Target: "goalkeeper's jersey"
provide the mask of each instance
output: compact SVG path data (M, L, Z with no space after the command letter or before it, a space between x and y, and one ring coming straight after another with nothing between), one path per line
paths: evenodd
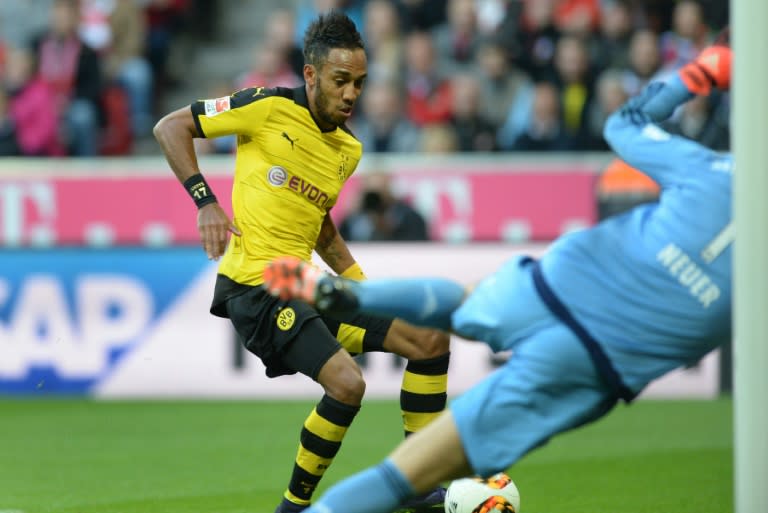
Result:
M295 89L279 88L267 89L259 87L243 89L228 97L196 101L191 107L199 135L207 138L237 134L237 146L232 199L234 222L243 236L233 235L219 266L219 273L238 284L254 286L263 283L262 273L266 264L277 256L290 255L310 260L325 215L334 204L343 185L356 168L363 152L361 144L344 126L325 132L319 128L308 107L304 85Z
M731 184L733 163L731 154L720 154L689 140L671 135L652 123L622 115L617 112L607 122L605 136L617 154L630 165L645 172L662 187L660 200L603 222L594 228L571 234L558 240L542 258L541 267L549 285L574 316L601 344L628 386L637 389L645 377L656 377L682 364L694 362L731 336L731 269L733 232L731 222Z

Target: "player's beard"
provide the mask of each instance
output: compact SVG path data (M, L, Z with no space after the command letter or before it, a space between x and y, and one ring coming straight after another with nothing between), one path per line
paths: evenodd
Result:
M316 115L322 123L334 127L340 126L343 122L343 120L335 119L329 106L330 102L329 98L323 90L323 84L321 79L318 75L316 83L316 93L315 97Z

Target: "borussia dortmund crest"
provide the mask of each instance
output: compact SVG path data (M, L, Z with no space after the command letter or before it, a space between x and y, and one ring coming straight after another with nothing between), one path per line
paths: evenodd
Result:
M342 153L340 153L340 162L338 170L338 177L341 182L343 182L347 179L348 175L348 169L349 155Z

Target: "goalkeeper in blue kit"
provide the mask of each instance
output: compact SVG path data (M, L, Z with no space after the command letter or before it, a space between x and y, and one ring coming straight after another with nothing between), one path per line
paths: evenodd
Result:
M307 513L387 513L414 495L433 489L440 482L470 475L488 476L507 468L554 436L601 418L621 400L629 403L653 380L681 366L691 365L731 337L731 267L733 232L731 222L732 155L715 152L694 142L668 133L658 126L691 97L729 86L731 49L721 44L708 48L665 83L652 83L608 119L603 133L614 151L630 165L645 172L661 186L660 200L557 239L540 259L514 257L468 292L454 281L439 278L371 280L358 283L327 274L309 264L286 257L273 261L264 276L272 294L304 299L323 311L354 311L401 317L411 322L449 330L465 338L484 342L495 351L512 350L512 356L501 368L455 400L437 420L399 445L383 462L349 478L329 489Z

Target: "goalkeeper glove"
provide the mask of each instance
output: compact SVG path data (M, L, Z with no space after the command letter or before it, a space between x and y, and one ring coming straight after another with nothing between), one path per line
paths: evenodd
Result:
M683 82L691 93L701 96L706 96L710 94L713 86L721 90L728 90L730 86L732 57L732 52L730 48L724 45L717 44L706 48L691 62L682 67L678 73Z

